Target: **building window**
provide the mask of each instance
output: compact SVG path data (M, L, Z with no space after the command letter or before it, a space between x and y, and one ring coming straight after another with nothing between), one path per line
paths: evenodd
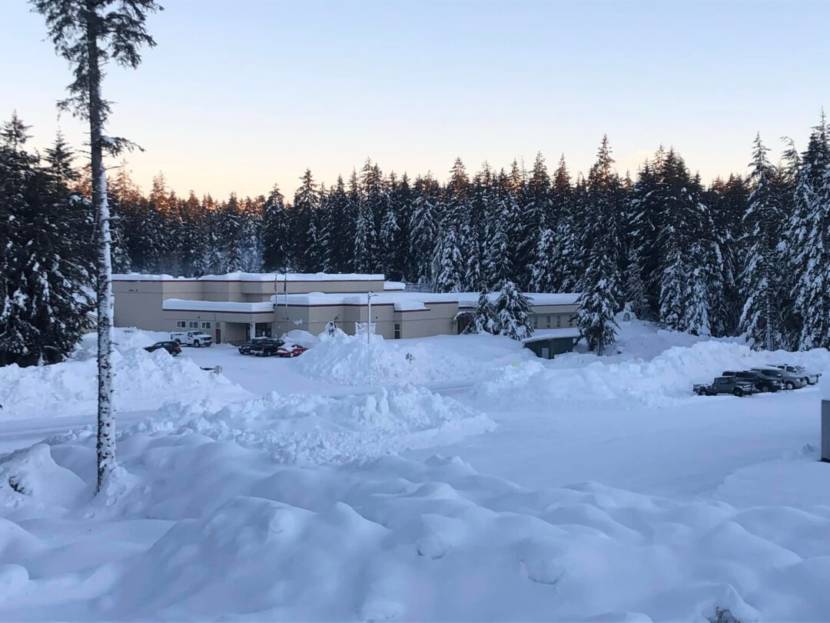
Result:
M204 329L210 329L211 327L211 323L209 322L202 322L201 324L201 328Z
M186 321L177 321L176 325L178 329L179 328L186 328Z
M190 321L189 324L190 328L198 328L198 321Z
M546 328L551 328L551 317L552 316L548 315L546 317Z
M401 339L401 325L397 323L395 324L394 325L394 339Z
M561 328L562 326L562 316L561 314L557 314L556 317L556 328Z

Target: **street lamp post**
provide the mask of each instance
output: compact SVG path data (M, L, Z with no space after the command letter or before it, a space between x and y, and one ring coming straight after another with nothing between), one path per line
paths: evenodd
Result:
M371 342L372 320L372 298L377 295L370 290L367 294L368 314L368 318L366 330L367 336L367 361L369 384L371 385L373 381Z

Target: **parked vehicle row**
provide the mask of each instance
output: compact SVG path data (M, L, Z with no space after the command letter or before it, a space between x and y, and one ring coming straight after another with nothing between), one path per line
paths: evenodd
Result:
M808 371L802 366L786 364L779 364L773 366L737 371L724 371L721 376L715 378L711 384L697 384L693 386L693 391L699 395L731 394L740 397L763 392L773 393L782 390L794 390L818 383L821 374Z
M276 338L264 337L257 337L239 346L239 354L263 357L276 356L290 358L295 357L305 352L306 348L299 345Z

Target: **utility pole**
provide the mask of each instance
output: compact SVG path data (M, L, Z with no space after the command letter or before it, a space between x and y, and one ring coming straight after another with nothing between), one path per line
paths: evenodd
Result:
M372 298L377 295L371 291L367 292L368 314L368 320L366 329L367 337L367 361L369 384L373 384L373 377L371 353L371 342L372 320Z

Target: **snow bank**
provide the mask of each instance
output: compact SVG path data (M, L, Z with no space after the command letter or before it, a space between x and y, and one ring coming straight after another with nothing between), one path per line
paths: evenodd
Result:
M375 457L408 449L453 443L468 435L489 431L495 427L494 421L454 400L414 386L405 386L370 394L333 397L314 395L284 395L274 392L260 399L229 405L216 412L205 412L203 404L167 406L160 415L140 424L132 430L146 432L195 432L218 441L233 441L244 447L263 450L280 462L306 464L341 463Z
M372 335L371 348L367 344L366 336L350 336L340 333L332 337L322 334L320 343L297 360L298 370L306 375L353 385L372 383L389 385L408 384L468 382L509 361L523 361L534 357L530 351L522 348L521 344L507 338L487 335L439 336L414 340L385 340L379 335Z
M389 456L359 465L314 468L272 464L260 453L196 434L133 433L121 440L121 463L135 481L108 505L80 500L64 516L40 505L46 493L9 491L3 481L0 552L6 565L0 567L0 620L358 620L362 621L537 620L705 620L724 608L741 620L823 620L830 607L830 540L830 517L823 506L775 507L758 500L746 509L717 501L674 501L589 483L571 487L530 490L479 473L459 459L434 458L422 463ZM92 437L32 448L0 463L4 475L15 474L31 453L47 469L71 472L78 452L93 452ZM791 461L793 471L814 466L814 460ZM89 473L84 484L91 487L95 473Z
M307 331L299 329L293 329L280 336L285 342L299 345L307 348L311 348L315 346L320 342L320 338Z
M192 360L182 357L174 358L162 349L149 354L142 347L155 341L144 332L131 333L122 331L116 334L117 344L112 356L115 376L115 406L118 411L137 411L157 408L166 402L211 396L222 402L245 398L248 394L223 376L202 370ZM76 416L96 413L97 400L97 369L91 339L84 339L73 359L53 365L21 368L15 365L0 367L0 417L8 418Z
M782 351L772 352L754 351L744 345L726 341L710 340L696 343L689 347L678 346L670 348L649 360L638 359L617 361L600 358L593 355L567 355L551 361L534 360L506 367L498 375L480 384L480 400L507 406L530 403L546 403L552 400L574 402L597 401L619 401L623 405L627 402L658 406L689 397L693 383L710 383L725 370L740 370L771 365L782 362L793 362L817 371L830 370L830 352L824 349L794 353Z

